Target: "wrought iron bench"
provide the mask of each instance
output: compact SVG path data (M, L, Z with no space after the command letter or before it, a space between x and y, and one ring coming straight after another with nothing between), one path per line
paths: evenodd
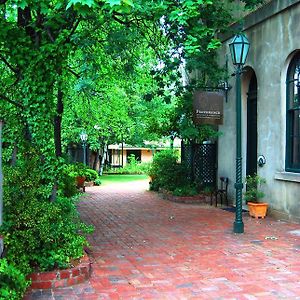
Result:
M223 204L223 196L225 199L227 207L228 205L228 195L227 197L229 179L226 177L220 177L220 188L218 188L214 191L212 191L211 196L211 200L210 204L213 205L213 198L215 198L215 205L217 208L218 201L218 197L220 198L220 202L222 206Z

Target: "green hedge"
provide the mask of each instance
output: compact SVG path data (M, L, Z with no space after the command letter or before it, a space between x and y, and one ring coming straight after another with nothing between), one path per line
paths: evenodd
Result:
M171 150L166 150L159 152L154 155L153 161L148 171L148 175L152 177L151 189L156 190L160 188L165 189L170 191L174 191L176 189L181 187L185 187L189 185L188 176L188 171L185 165L178 163L178 155L175 151Z
M35 271L48 271L58 268L66 268L70 266L71 260L82 257L84 253L84 247L88 244L85 236L93 231L92 227L87 226L80 221L76 206L77 197L66 198L63 194L62 185L64 175L59 176L60 189L58 192L58 196L55 202L50 202L50 198L52 187L47 181L46 175L41 160L40 156L33 152L28 152L24 158L18 161L17 165L13 167L4 166L4 223L0 228L0 235L3 236L6 249L5 254L5 261L1 259L1 269L3 274L1 278L5 278L5 284L0 285L0 295L7 295L7 290L11 290L11 298L6 299L17 299L23 290L24 284L20 284L20 289L7 274L6 270L11 270L13 276L18 277L15 282L22 281L23 276ZM63 171L66 168L62 166Z
M0 299L15 300L23 299L22 298L26 289L30 282L26 280L25 275L18 270L14 265L7 263L9 262L5 259L0 259Z

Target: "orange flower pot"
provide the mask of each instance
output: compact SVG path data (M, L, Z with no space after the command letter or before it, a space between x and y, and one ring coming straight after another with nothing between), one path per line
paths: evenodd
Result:
M266 218L265 217L267 213L268 203L260 203L248 202L249 213L251 217L255 217L257 220L260 216L262 218Z
M77 188L82 188L85 193L85 181L86 177L84 176L77 176L76 179L76 184Z

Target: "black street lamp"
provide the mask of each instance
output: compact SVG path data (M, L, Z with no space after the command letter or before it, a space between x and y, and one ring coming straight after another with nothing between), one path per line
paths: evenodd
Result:
M4 122L0 117L0 227L3 223L3 180L2 163L2 130ZM0 236L0 257L1 257L4 247L3 239L1 235Z
M86 144L88 136L86 132L84 131L82 131L80 135L80 138L82 142L83 148L83 162L86 166L87 165L86 152Z
M244 233L244 224L242 218L242 191L243 187L242 178L242 138L242 114L241 91L241 74L243 66L246 61L250 46L249 42L245 35L241 34L237 34L233 39L229 45L229 48L231 53L232 61L236 68L236 73L235 71L236 79L236 181L235 185L236 193L236 211L235 220L233 225L233 229L234 233Z

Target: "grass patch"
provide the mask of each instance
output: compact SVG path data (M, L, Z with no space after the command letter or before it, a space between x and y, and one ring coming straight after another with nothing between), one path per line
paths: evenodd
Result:
M144 180L148 180L148 176L146 175L104 175L100 177L101 183L101 185L106 185L116 183L124 183L128 182Z

